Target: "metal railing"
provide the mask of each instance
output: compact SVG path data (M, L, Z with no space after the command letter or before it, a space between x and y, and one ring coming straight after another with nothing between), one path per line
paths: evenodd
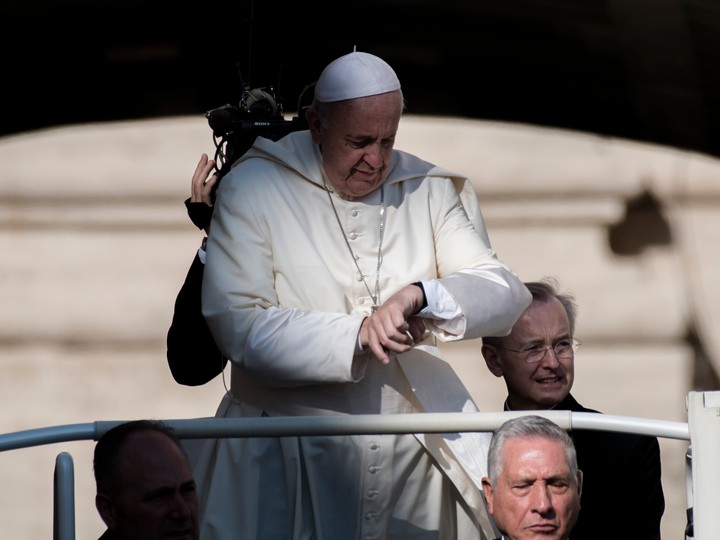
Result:
M720 527L720 512L716 512L720 504L720 392L690 392L688 396L688 423L634 417L564 411L532 411L553 421L566 430L580 429L631 433L689 441L686 468L686 483L688 507L688 531L694 540L714 540ZM493 431L509 418L529 414L521 411L507 412L445 413L422 413L418 414L290 417L166 419L162 421L174 429L179 438L184 439L366 434L484 432ZM108 430L125 420L117 420L57 426L21 431L0 435L0 452L70 441L97 440ZM53 540L75 540L74 476L72 456L62 451L55 460Z

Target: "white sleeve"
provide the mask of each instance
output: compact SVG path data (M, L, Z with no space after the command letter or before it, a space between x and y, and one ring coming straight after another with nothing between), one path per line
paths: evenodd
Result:
M437 280L421 280L427 300L427 306L416 315L420 317L433 320L432 325L442 330L451 334L456 334L461 333L464 326L462 313L459 305L443 285Z

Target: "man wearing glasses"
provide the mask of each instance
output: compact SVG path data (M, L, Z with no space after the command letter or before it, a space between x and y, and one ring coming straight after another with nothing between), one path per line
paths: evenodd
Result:
M661 479L660 447L656 437L588 430L575 430L570 432L577 451L578 463L584 477L579 519L571 534L572 539L591 540L613 538L631 538L635 540L659 540L661 520L665 505ZM552 278L538 282L525 283L532 295L532 301L517 321L507 337L483 337L482 353L489 370L496 376L504 378L509 393L504 405L504 410L569 410L575 412L600 412L582 406L570 393L574 380L574 354L582 343L574 337L577 308L573 296L559 292L557 284Z

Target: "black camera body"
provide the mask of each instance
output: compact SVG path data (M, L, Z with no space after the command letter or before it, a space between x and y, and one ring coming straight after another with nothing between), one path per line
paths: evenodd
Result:
M251 90L245 84L239 106L235 106L228 104L206 112L205 115L212 130L215 147L214 166L217 180L212 187L210 195L212 203L215 203L217 189L223 176L230 170L234 162L251 148L257 137L263 137L275 141L292 132L307 129L307 122L304 115L307 105L302 106L312 86L306 87L298 101L298 115L289 120L285 119L280 101L276 97L273 89L257 88ZM201 230L209 228L214 207L201 202L192 202L188 198L185 203L191 221Z
M216 148L215 159L215 168L219 179L226 174L234 162L252 146L257 136L277 140L292 132L308 128L304 115L304 109L299 110L299 115L289 120L285 120L281 103L276 97L272 87L250 89L245 85L239 106L226 105L206 112L205 115L212 130Z

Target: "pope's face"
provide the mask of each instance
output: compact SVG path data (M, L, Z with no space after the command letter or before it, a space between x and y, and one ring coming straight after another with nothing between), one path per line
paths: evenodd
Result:
M581 476L574 477L568 464L564 445L559 441L537 437L508 439L505 443L502 456L503 465L495 490L485 479L483 486L489 509L498 527L507 540L566 540L580 513Z
M403 107L401 93L397 91L330 104L327 122L321 123L317 117L309 119L313 141L321 147L325 172L333 188L345 197L362 197L376 190L386 178L391 163L392 151Z
M549 409L563 400L571 390L574 380L574 357L559 358L552 349L547 349L541 361L534 363L527 363L524 359L524 354L516 351L537 347L548 348L560 342L571 338L568 316L559 300L553 298L548 301L542 302L534 300L516 322L510 334L502 339L502 348L483 345L482 353L491 372L499 377L503 377L508 389L508 402L512 410L542 410Z

